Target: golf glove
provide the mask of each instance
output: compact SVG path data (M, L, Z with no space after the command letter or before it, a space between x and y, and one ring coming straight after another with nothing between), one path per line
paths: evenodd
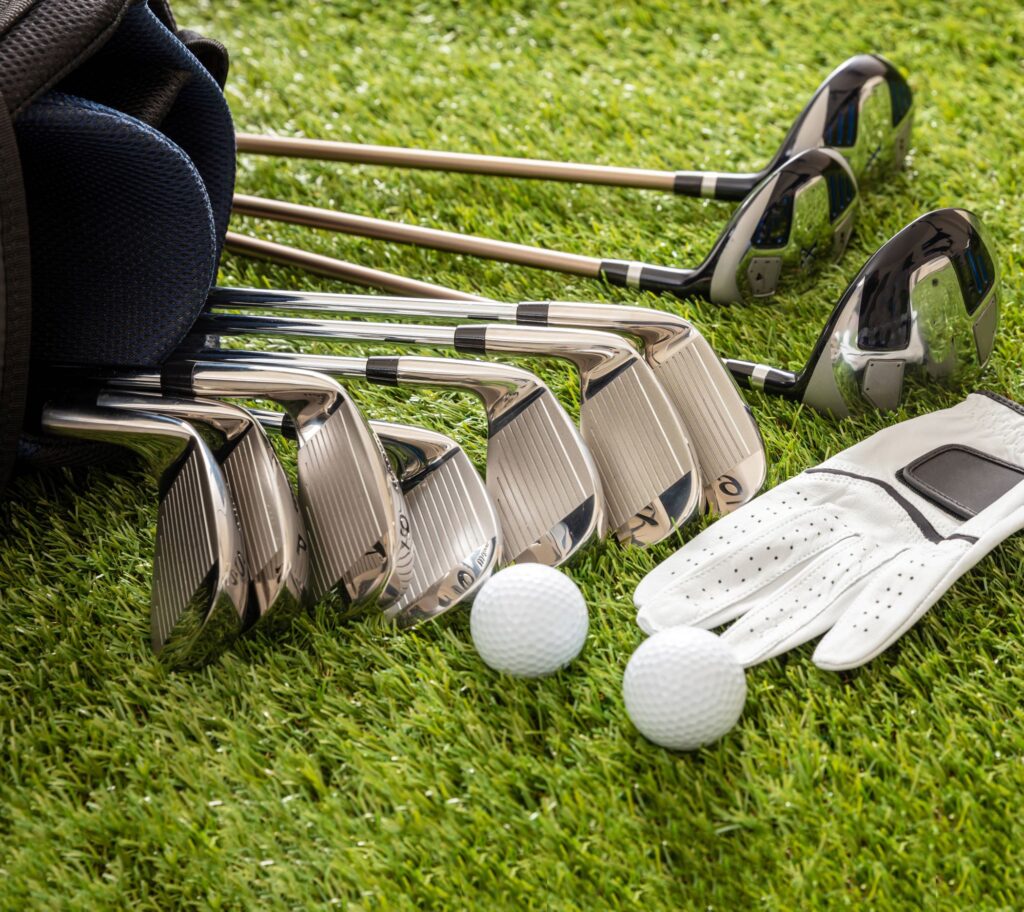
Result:
M988 393L974 393L958 405L892 426L784 483L711 526L653 570L640 583L635 594L639 626L649 634L678 624L712 628L736 621L723 635L744 665L754 665L824 634L812 658L819 667L834 670L851 669L870 661L897 640L968 570L1003 540L1024 526L1024 406Z

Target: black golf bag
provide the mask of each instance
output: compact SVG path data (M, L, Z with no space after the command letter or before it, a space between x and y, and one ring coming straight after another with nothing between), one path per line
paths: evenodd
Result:
M219 43L178 27L165 0L0 0L0 491L7 480L16 457L30 464L70 464L93 460L105 450L98 445L43 439L33 432L33 420L61 365L155 367L186 337L215 278L230 211L235 169L234 129L222 89L227 73L227 53Z

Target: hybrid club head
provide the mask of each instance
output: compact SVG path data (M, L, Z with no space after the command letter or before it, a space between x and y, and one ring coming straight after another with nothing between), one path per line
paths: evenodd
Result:
M913 100L911 89L893 65L877 54L852 56L826 78L794 123L777 153L763 170L753 173L698 171L669 171L393 147L291 137L238 134L237 143L239 152L512 177L575 182L668 191L684 195L740 201L765 177L788 159L808 149L831 147L845 154L857 178L866 186L901 166L907 151L912 126Z
M166 364L161 374L123 372L106 380L111 387L154 390L177 395L276 401L286 409L294 427L297 444L298 499L310 544L311 594L315 600L337 593L353 611L392 591L396 597L403 583L400 578L408 564L402 553L408 546L408 524L389 462L363 416L339 383L317 372L248 364L184 358Z
M615 261L604 261L601 272L612 284L631 285L653 291L666 291L682 296L698 294L716 303L729 303L767 297L784 290L803 290L813 275L823 264L840 259L853 231L858 203L858 187L849 165L839 153L829 149L811 149L787 159L755 186L736 211L704 261L681 283L680 270Z
M731 374L696 326L674 313L641 307L577 302L533 302L509 303L486 300L441 300L373 295L356 295L243 288L213 288L207 306L215 312L227 310L288 311L339 316L365 315L426 318L457 322L469 320L604 330L634 337L643 342L643 355L686 427L696 451L705 486L704 495L713 512L726 513L751 500L763 486L768 462L759 429Z
M656 266L640 261L599 258L356 215L283 201L236 194L233 200L234 213L460 253L605 280L610 284L685 297L700 296L720 304L771 295L778 290L805 287L811 274L823 263L841 256L850 237L857 203L857 185L846 159L831 149L810 149L788 158L751 189L704 261L695 268Z
M334 377L359 378L389 386L424 386L465 390L479 397L485 406L488 430L486 486L498 515L502 543L500 559L503 564L533 562L557 566L569 561L604 531L604 499L596 465L573 422L546 385L532 373L510 365L487 362L410 356L361 358L234 350L204 353L204 357L321 371Z
M928 213L909 224L872 255L838 302L803 371L797 374L747 362L727 362L741 383L800 400L818 409L842 417L867 409L893 410L902 402L908 380L943 381L960 385L977 375L992 353L999 320L999 277L995 251L979 218L962 209L941 209Z
M913 94L907 82L889 61L879 55L861 54L846 60L825 79L794 123L768 169L808 148L829 147L841 152L847 160L862 187L878 182L891 172L901 167L908 151L913 121Z
M309 581L309 551L304 524L289 482L261 425L245 410L229 403L207 399L170 397L149 393L106 390L97 395L97 403L101 406L166 415L186 421L200 432L219 463L238 515L249 573L250 609L245 625L247 629L258 623L265 628L276 629L285 625L304 609Z
M198 668L217 658L241 631L247 608L248 576L241 533L226 484L214 456L198 431L185 422L167 416L92 406L50 404L43 409L40 428L48 434L100 441L127 447L141 453L158 476L160 493L151 603L151 633L153 650L172 668Z
M610 333L578 329L531 326L472 325L448 327L206 313L195 323L199 333L235 335L275 335L331 341L372 341L426 345L474 354L538 356L568 360L577 368L579 382L580 431L596 463L607 505L608 521L620 542L644 546L663 540L688 521L703 504L703 492L696 457L683 424L651 369L629 341Z
M371 425L396 464L408 508L415 544L415 556L412 577L404 595L384 613L403 628L437 617L460 603L469 602L493 571L501 549L501 533L496 511L482 479L461 447L449 437L418 427L375 421Z

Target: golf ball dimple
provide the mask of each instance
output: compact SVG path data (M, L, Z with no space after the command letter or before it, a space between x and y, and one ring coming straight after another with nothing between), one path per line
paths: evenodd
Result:
M482 660L492 669L518 677L537 677L553 673L571 662L582 650L588 631L588 616L586 603L576 584L564 574L548 566L537 564L519 564L505 569L492 576L479 591L471 608L470 626L473 643Z
M651 636L638 647L627 664L623 681L623 695L627 713L638 730L647 738L660 746L675 750L692 750L718 740L735 725L742 711L746 696L745 672L730 646L708 630L679 626L666 629Z

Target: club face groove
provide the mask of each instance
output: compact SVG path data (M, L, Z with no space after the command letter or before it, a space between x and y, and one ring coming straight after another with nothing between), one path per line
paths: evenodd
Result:
M288 479L262 429L254 422L221 462L222 469L237 508L244 541L252 591L258 608L258 622L263 628L278 629L286 625L305 609L309 579L309 550L304 523Z
M999 278L996 254L979 219L965 210L944 209L925 214L904 228L871 257L843 295L813 353L805 373L804 402L841 417L869 409L894 410L902 401L909 381L942 381L956 386L975 383L992 350L999 321Z
M248 579L242 540L226 483L211 451L197 431L182 421L152 413L131 413L114 408L50 405L44 408L40 424L46 433L109 442L136 450L148 461L159 477L160 497L151 602L151 637L153 647L163 662L172 668L193 669L209 663L222 653L241 631L246 611Z
M518 390L516 400L503 402L500 409L488 409L489 428L487 454L486 485L498 514L503 543L500 561L504 564L533 562L556 566L566 563L604 530L604 496L598 468L574 425L547 386L536 386L532 391Z
M376 598L384 591L393 572L395 550L400 534L400 510L393 501L393 485L379 447L355 406L346 397L298 450L299 498L311 544L312 595L317 599L338 591L354 610Z
M735 382L705 338L694 331L670 345L670 349L658 357L647 357L655 376L684 422L696 455L704 487L704 497L712 513L722 514L730 512L752 499L762 488L767 474L767 457L759 429L751 411L740 395Z
M847 159L859 183L864 186L880 182L902 166L908 150L912 131L914 108L912 91L906 81L890 62L877 55L864 54L853 57L843 63L826 78L791 129L775 162L810 148L827 147L836 149Z
M580 431L594 457L606 499L609 525L620 542L643 546L661 541L690 519L703 501L700 477L690 443L678 416L649 366L634 351L632 356L598 384L592 384L581 371Z
M384 613L403 629L439 616L460 603L468 602L492 572L500 552L501 538L498 517L482 480L463 450L450 438L424 429L373 421L372 427L396 461L415 539L414 557L405 591Z
M840 258L849 241L858 205L857 185L849 166L840 154L828 149L810 149L789 159L758 185L741 204L700 270L711 272L709 298L720 303L749 300L769 296L783 290L804 290L820 265Z
M153 568L152 615L152 648L172 667L193 668L205 665L219 654L220 644L234 638L240 631L239 601L244 602L247 576L241 539L232 517L218 515L222 510L230 509L228 502L213 498L208 480L210 465L197 448L192 448L168 484L158 509L158 536ZM224 580L224 568L228 573L228 581Z
M309 556L304 525L290 484L262 428L245 410L225 402L199 398L170 397L153 393L106 390L99 394L97 401L102 406L167 415L188 422L200 432L218 461L238 516L249 574L250 604L246 627L259 623L263 628L278 629L286 625L304 608L309 577Z

